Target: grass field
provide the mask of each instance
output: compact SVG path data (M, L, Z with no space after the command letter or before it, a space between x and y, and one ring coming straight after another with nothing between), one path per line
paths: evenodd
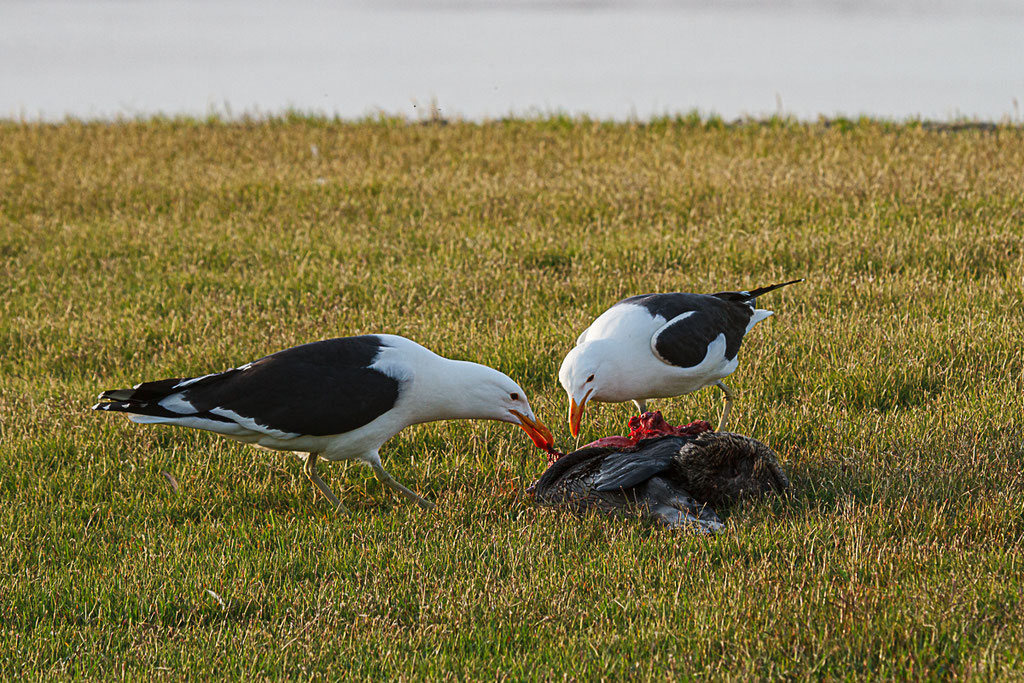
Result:
M688 119L632 125L556 119L472 124L341 123L296 117L256 122L0 123L0 678L232 678L665 679L704 675L716 678L1024 678L1024 132L1019 128L948 130L862 121L801 125L779 121L728 126ZM297 343L350 334L390 331L417 339L440 353L494 365L520 382L564 449L571 447L557 365L587 321L622 296L652 291L741 289L802 276L808 281L761 299L776 315L749 335L731 383L740 393L731 426L776 448L795 485L791 497L745 504L728 513L728 532L712 539L662 531L631 520L573 517L535 507L523 491L544 464L521 430L499 423L441 423L411 428L384 447L385 464L398 479L439 503L429 515L398 501L360 465L326 464L323 476L356 515L338 518L314 494L296 459L194 432L138 425L87 410L99 391L149 379L217 371ZM710 390L653 405L674 422L717 418L720 394ZM623 432L630 406L603 406L589 413L582 439Z

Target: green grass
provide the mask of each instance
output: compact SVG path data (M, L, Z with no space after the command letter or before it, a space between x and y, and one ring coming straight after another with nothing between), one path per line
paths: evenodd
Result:
M241 123L165 121L0 125L0 678L281 678L619 679L624 678L1023 678L1024 674L1024 293L1024 133L1019 127L953 130L866 121L805 125L776 121L731 126L689 118L635 126L564 119L422 126L393 121L346 123L295 117ZM731 426L776 448L795 485L791 496L745 504L730 512L726 534L705 539L600 517L577 518L534 507L522 489L544 466L521 430L498 423L442 423L411 428L385 446L385 463L398 479L439 502L430 515L399 502L359 465L325 464L324 477L356 515L336 518L315 496L296 459L188 431L136 425L87 410L98 391L148 379L222 369L288 346L334 336L385 331L412 337L441 353L494 365L520 381L564 448L571 447L556 367L585 323L621 296L659 290L707 291L751 287L802 276L808 281L763 298L778 314L748 335L732 384L740 393ZM719 395L707 391L654 405L675 422L717 417ZM593 410L583 439L623 431L628 405Z

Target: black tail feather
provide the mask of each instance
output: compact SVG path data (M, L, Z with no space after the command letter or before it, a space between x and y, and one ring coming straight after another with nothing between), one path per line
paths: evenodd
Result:
M183 381L183 378L170 378L162 380L141 383L131 388L105 391L98 397L102 400L125 401L148 401L159 400L169 395L178 384Z
M92 406L93 410L130 413L140 415L147 415L160 417L177 418L185 417L185 415L171 411L167 409L155 402L135 401L110 401L98 403Z
M752 300L762 295L783 287L793 284L804 282L804 278L797 279L782 283L775 284L768 286L755 289L747 292L747 299Z
M214 422L221 422L227 424L236 424L232 419L206 411L198 411L194 413L183 413L172 411L162 406L158 402L152 401L126 400L117 400L97 403L91 407L94 410L112 412L118 412L174 419L189 418L198 418Z
M99 400L124 401L131 400L134 389L120 389L118 390L111 390L105 391L98 396Z
M227 378L241 371L241 368L233 368L220 372L196 377L172 378L140 383L131 388L104 391L100 396L100 400L127 401L159 401L176 392L194 389L214 383Z
M93 410L97 410L117 412L132 412L131 409L132 404L127 401L109 401L107 402L101 402L97 403L90 408ZM105 397L102 395L101 399Z
M151 415L160 418L182 418L187 416L166 409L160 403L142 400L112 400L93 404L92 411L107 411L113 413L130 413L134 415Z

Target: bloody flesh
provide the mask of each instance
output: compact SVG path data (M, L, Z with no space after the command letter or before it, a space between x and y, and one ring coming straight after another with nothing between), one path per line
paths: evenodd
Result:
M675 426L667 423L659 411L654 411L630 418L628 425L630 432L627 436L607 436L587 444L582 448L597 447L605 447L619 449L625 449L632 448L645 439L656 438L664 436L695 436L701 433L712 430L711 424L703 420L694 421L688 424ZM544 449L548 454L548 465L554 463L565 454L556 450L553 445Z

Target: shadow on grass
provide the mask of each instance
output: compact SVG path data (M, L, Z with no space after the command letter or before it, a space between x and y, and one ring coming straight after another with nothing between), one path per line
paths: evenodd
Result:
M964 422L920 436L900 435L895 438L840 449L833 443L810 443L799 439L799 444L773 443L778 450L793 455L784 467L791 480L791 491L779 499L782 511L807 515L834 511L840 504L896 506L902 504L950 504L965 506L984 498L1014 499L1024 497L1024 432L1016 426L989 428Z

